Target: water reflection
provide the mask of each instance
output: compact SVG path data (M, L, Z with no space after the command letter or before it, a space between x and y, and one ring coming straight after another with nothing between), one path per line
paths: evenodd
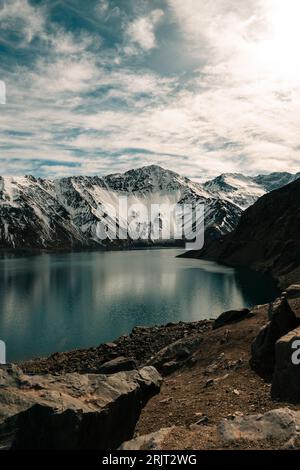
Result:
M49 354L53 352L94 345L111 340L122 334L129 332L136 325L150 325L182 320L191 321L213 317L227 309L263 303L272 299L278 294L273 281L262 275L244 270L236 270L205 261L176 259L179 250L145 250L129 252L50 254L27 257L4 257L0 259L0 338L6 341L8 360L16 360Z

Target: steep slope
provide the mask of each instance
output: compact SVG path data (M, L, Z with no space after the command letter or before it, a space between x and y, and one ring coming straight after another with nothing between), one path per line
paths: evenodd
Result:
M231 174L223 174L212 180L205 183L204 188L212 194L222 199L235 204L243 210L247 208L255 202L260 197L266 193L266 189L261 184L257 183L250 177L245 176L241 174Z
M190 252L185 256L209 259L236 266L246 266L270 273L278 278L283 286L299 279L300 271L300 182L298 178L296 181L264 196L244 212L236 229L231 233L217 241L212 242L199 252Z
M227 201L221 201L198 184L173 172L154 166L129 171L123 175L112 175L104 178L96 177L72 177L53 180L37 179L30 176L20 178L4 177L0 179L0 248L5 249L50 249L54 248L65 249L99 247L125 247L140 244L146 245L156 243L153 225L163 227L159 242L174 243L169 233L182 228L182 219L168 210L174 206L200 202L205 204L206 216L214 237L219 236L233 229L241 213L240 208ZM120 206L120 196L127 197L127 207ZM156 204L160 206L150 219L151 207ZM142 236L142 240L136 240L137 235ZM130 212L127 219L127 208Z
M20 178L0 177L0 244L1 248L37 248L46 247L53 248L57 247L64 248L75 248L85 245L85 239L73 222L67 210L58 202L54 182L37 179L30 176Z
M269 192L284 186L300 178L300 173L293 174L286 172L277 172L266 175L259 175L253 178L256 183L265 189L265 191Z
M259 198L265 194L276 189L278 189L300 178L300 173L294 174L286 172L276 172L265 175L259 175L254 177L246 176L236 173L226 173L221 175L210 181L208 181L204 184L204 188L210 193L224 200L229 201L239 206L243 211L251 205Z

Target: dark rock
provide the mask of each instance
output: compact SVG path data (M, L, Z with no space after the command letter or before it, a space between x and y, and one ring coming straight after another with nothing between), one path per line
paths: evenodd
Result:
M182 367L183 363L179 361L171 361L165 363L160 366L160 373L165 376L169 375L176 371Z
M203 337L195 336L196 337L183 338L170 344L164 348L148 361L146 365L151 365L155 367L161 373L166 375L173 372L189 362L188 361L196 350L197 350L203 341Z
M215 383L214 379L210 379L208 380L207 380L204 387L206 388L214 385Z
M220 340L220 343L223 344L227 343L230 339L231 334L230 331L231 330L226 329L223 336Z
M287 288L285 293L288 300L289 299L296 299L300 298L300 284L293 284Z
M249 309L245 308L243 309L236 310L232 310L222 313L214 322L213 329L217 329L224 326L231 324L237 323L249 317L250 311Z
M291 308L292 309L299 320L299 324L300 322L300 284L293 284L287 288L285 294L288 302ZM300 279L300 275L299 273L299 277Z
M253 342L251 348L251 355L250 364L253 370L254 370L263 377L270 379L274 371L275 363L275 344L280 338L298 326L299 322L289 305L286 299L283 297L271 304L269 311L269 315L270 321L260 332Z
M202 416L195 424L199 426L202 425L206 424L209 420L209 418L205 415L206 416Z
M0 368L0 448L25 449L75 450L88 449L102 450L115 449L126 440L131 439L142 408L151 397L159 391L161 383L161 377L153 367L146 367L138 371L122 372L110 376L93 374L81 375L76 373L59 375L28 376L23 374L21 370L15 366Z
M128 371L136 369L137 367L136 361L132 358L128 358L120 356L116 358L101 365L98 371L101 374L112 374L124 371Z
M271 394L273 399L295 403L300 403L300 364L293 363L292 357L295 352L297 355L296 359L300 360L300 354L298 354L300 343L300 328L297 328L278 340L275 347L275 368L272 383ZM293 348L294 341L298 341L297 349Z

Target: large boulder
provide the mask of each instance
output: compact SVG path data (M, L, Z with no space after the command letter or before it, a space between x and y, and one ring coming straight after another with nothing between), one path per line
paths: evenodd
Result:
M287 299L296 299L300 298L300 284L291 284L286 290L286 295Z
M131 439L142 408L153 395L159 392L162 379L154 367L146 367L138 371L122 372L112 375L104 375L90 374L82 375L75 373L59 375L28 376L23 374L21 370L14 365L0 368L0 448L25 449L94 449L98 450L117 449L124 440Z
M250 365L257 373L266 378L271 378L274 372L275 360L275 345L278 340L299 325L299 321L289 305L285 297L282 297L271 304L269 310L269 321L266 326L262 328L258 335L254 340L251 347L251 354Z
M300 403L300 362L299 364L300 356L299 352L300 346L300 328L297 328L281 338L277 341L275 349L275 368L272 381L272 386L271 390L272 398L278 400L296 403Z
M98 372L100 374L112 374L120 372L133 370L137 368L137 364L135 360L133 358L129 358L121 356L106 362L99 367Z
M300 284L293 284L287 288L286 291L286 297L290 306L294 312L297 317L300 318Z
M214 322L213 329L217 329L224 326L231 324L237 323L249 317L250 315L250 310L246 308L242 308L244 309L226 311L226 312L222 313Z
M155 367L158 371L164 375L167 375L184 366L184 365L188 364L193 354L199 347L203 341L203 336L198 336L183 338L178 340L172 343L161 350L148 361L146 365L150 365Z
M300 412L291 410L287 407L270 411L264 414L253 415L223 420L220 424L218 430L224 443L231 445L238 445L242 443L266 443L270 442L276 443L281 447L292 447L299 446L300 430Z

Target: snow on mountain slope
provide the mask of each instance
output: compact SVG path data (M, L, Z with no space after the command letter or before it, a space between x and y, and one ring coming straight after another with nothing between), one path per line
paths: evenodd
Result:
M204 188L212 194L224 200L229 201L239 206L243 211L255 203L257 199L261 197L268 192L278 189L300 178L300 173L294 174L286 172L278 172L265 175L259 175L254 177L246 176L236 173L230 174L232 173L223 174L212 180L205 183Z
M243 210L244 210L254 203L259 197L263 196L266 192L262 185L257 183L250 177L245 176L241 174L223 174L204 184L205 189L209 191L217 197L231 202L239 206Z
M202 185L193 182L187 178L181 176L173 171L167 170L156 165L151 165L146 167L130 170L123 174L110 175L104 178L109 188L118 191L136 193L147 195L150 193L159 193L163 192L170 193L174 191L189 191L200 197L206 198L210 197L209 193L204 189Z
M219 196L207 190L203 185L193 182L187 178L181 176L176 173L162 168L158 166L152 165L152 166L140 168L136 170L131 170L122 175L119 174L106 177L105 180L109 187L114 190L132 194L140 201L150 207L150 204L163 204L166 206L174 204L181 206L198 203L203 203L205 210L205 229L208 236L218 237L232 230L236 225L242 211L236 204L226 200L220 200ZM160 214L163 225L168 227L167 221L169 214L165 214L165 218ZM178 224L178 220L174 216L171 222L172 228Z
M41 248L43 247L54 248L58 246L62 248L80 246L84 245L85 241L82 235L74 224L69 214L58 201L56 195L54 186L52 182L29 177L0 177L0 243L1 248Z
M101 247L124 247L136 245L137 234L144 236L143 244L153 244L158 227L163 241L170 242L170 233L182 230L182 217L175 212L170 213L169 208L199 202L205 205L205 237L216 238L235 229L243 209L249 206L267 191L266 187L287 179L277 174L272 178L267 175L256 180L236 174L223 175L203 185L196 183L171 171L153 165L129 171L121 175L110 175L106 177L73 177L50 180L31 177L0 177L0 249L67 249ZM150 221L149 215L156 203L157 206ZM125 195L127 199L127 208L124 204ZM130 207L129 218L125 217ZM120 207L120 197L123 201Z

